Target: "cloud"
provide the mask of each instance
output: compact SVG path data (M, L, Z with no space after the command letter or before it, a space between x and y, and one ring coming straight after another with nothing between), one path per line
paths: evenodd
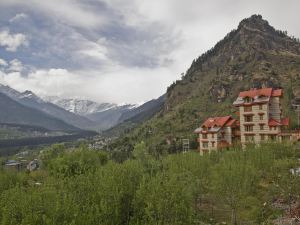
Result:
M13 23L27 18L29 16L27 14L23 13L19 13L17 14L12 18L8 21L11 23Z
M7 71L14 72L21 72L23 70L23 66L22 62L17 59L14 59L9 62L9 66L7 70Z
M131 0L54 0L50 1L30 0L25 1L15 0L0 0L0 21L4 27L9 27L13 34L6 30L6 37L13 37L18 34L27 34L22 37L30 41L30 46L19 51L17 56L10 52L1 57L7 62L2 68L1 80L6 82L13 87L22 90L31 89L37 93L49 95L57 95L69 97L75 96L89 98L99 101L124 102L141 102L161 95L172 82L180 77L181 73L187 70L194 58L211 48L231 30L236 28L239 22L250 15L260 13L277 29L287 30L296 37L300 37L298 22L300 18L298 11L300 5L299 1L291 1L287 4L282 4L282 0L257 0L249 1L227 0L221 1L187 0L183 1L169 0L153 0L149 1ZM1 42L2 31L0 35L0 46L12 51L27 44L10 44ZM20 8L26 13L28 20L20 12ZM9 62L14 58L18 58L19 62ZM20 26L19 20L24 20ZM278 10L282 16L278 17ZM8 23L9 19L14 22Z
M138 68L132 68L116 67L115 69L101 75L96 71L69 71L65 69L59 69L39 70L31 72L25 76L18 72L4 71L0 71L0 83L10 86L20 91L31 90L40 95L47 96L56 96L74 98L74 97L79 98L89 99L100 102L114 102L118 103L131 102L142 102L153 98L158 97L164 93L164 89L174 78L173 71L167 68L160 68L154 71L151 69L146 70ZM142 72L146 76L139 76Z
M47 16L52 19L56 19L57 21L61 21L70 25L85 28L94 28L105 25L108 21L107 17L103 16L103 13L93 6L93 4L85 4L85 1L79 0L53 0L49 1L31 0L22 1L18 0L0 0L0 6L9 7L16 7L28 8L37 12L41 12L45 16Z
M8 65L8 64L5 60L0 58L0 67L7 67Z
M8 30L2 30L4 31L0 31L0 46L5 47L6 50L11 52L15 52L20 46L26 46L28 45L28 41L25 35L20 33L15 34L11 34Z

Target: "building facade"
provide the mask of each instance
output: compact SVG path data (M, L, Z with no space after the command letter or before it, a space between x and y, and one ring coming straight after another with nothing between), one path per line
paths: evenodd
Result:
M285 138L290 138L289 134L284 135L284 131L286 130L289 125L289 119L283 117L282 111L281 102L283 95L283 90L279 89L275 90L271 88L266 88L262 89L254 89L240 93L233 105L238 108L239 117L241 134L241 143L245 144L249 142L258 143L262 141L271 140L281 140Z
M199 134L199 136L198 140L200 148L200 152L201 154L206 153L227 147L231 146L235 141L236 139L236 132L239 127L238 125L238 121L234 119L230 116L226 116L224 117L220 117L208 118L200 127L195 130L195 132Z
M220 148L231 146L234 142L239 142L243 145L249 143L253 143L257 144L266 141L272 140L276 141L289 140L293 138L294 134L288 130L289 124L289 118L283 117L281 103L283 95L283 89L264 88L262 89L252 89L248 91L240 92L239 95L233 104L237 108L238 120L233 119L231 116L211 118L207 119L201 126L194 131L199 134L198 140L201 154ZM222 137L222 133L224 133L224 138L219 138ZM234 120L233 124L229 123ZM218 135L212 135L216 133Z

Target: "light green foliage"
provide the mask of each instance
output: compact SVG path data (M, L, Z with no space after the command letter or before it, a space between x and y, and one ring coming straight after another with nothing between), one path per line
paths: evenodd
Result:
M282 197L288 206L293 201L299 201L299 176L293 176L288 170L299 166L298 161L299 153L291 144L267 144L256 148L250 147L245 151L234 149L230 151L202 156L194 152L175 154L157 158L147 154L145 143L141 142L134 147L133 158L122 163L117 163L109 159L107 153L87 150L85 146L81 146L77 149L67 149L63 146L57 145L41 153L47 163L40 171L29 173L19 173L4 170L0 172L0 224L6 225L49 224L53 225L57 224L90 225L100 224L115 225L131 224L135 225L170 224L192 224L219 223L225 221L229 224L238 224L242 222L256 224L271 224L273 219L280 215L284 212L272 207L272 200Z

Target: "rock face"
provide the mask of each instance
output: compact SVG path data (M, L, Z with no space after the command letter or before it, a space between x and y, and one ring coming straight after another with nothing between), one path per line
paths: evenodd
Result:
M249 18L242 20L237 29L232 31L213 48L205 53L193 62L183 79L170 87L167 93L167 99L164 111L168 111L188 98L204 94L210 97L211 101L216 102L222 102L236 94L242 89L246 89L254 87L283 87L291 89L294 95L299 95L300 55L300 45L299 40L289 37L286 32L276 30L265 20L259 15L254 15Z

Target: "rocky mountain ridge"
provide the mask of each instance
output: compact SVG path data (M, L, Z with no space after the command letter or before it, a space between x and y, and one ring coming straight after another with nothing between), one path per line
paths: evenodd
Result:
M162 110L151 119L129 132L113 144L113 148L122 149L128 153L137 141L145 141L151 153L157 154L166 151L170 152L179 151L182 139L189 138L191 148L197 148L196 136L193 132L207 117L224 115L228 114L235 115L236 109L232 106L232 102L240 92L251 88L270 87L276 88L280 87L284 89L284 97L282 105L284 115L290 117L292 129L297 127L297 116L292 106L293 102L300 97L300 44L299 39L288 36L286 32L276 30L260 15L254 15L241 21L236 29L227 34L225 38L217 43L214 47L195 59L181 80L176 81L168 87L165 102Z

